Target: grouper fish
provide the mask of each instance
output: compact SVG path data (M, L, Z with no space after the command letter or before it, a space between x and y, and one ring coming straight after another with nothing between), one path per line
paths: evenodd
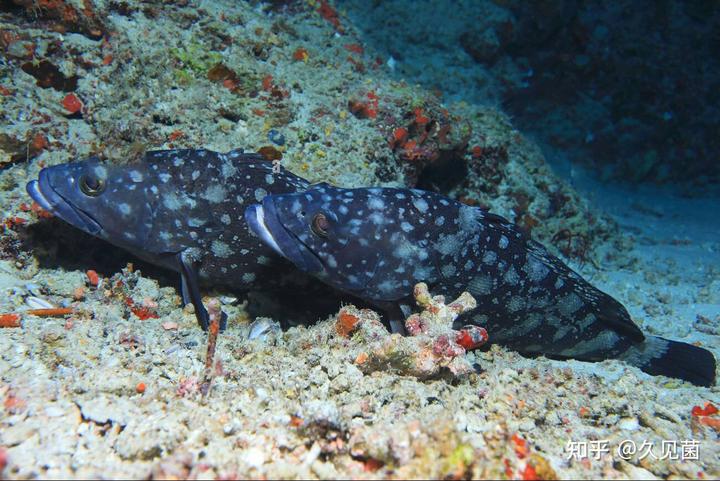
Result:
M317 184L304 192L266 196L261 203L247 207L246 217L251 229L269 246L300 268L334 287L356 295L397 318L408 312L415 283L426 282L432 292L453 299L467 289L476 299L479 307L456 320L457 328L470 324L487 328L490 341L528 355L543 355L553 358L593 361L620 359L650 374L679 378L706 387L714 383L716 362L712 352L693 345L643 334L620 302L590 284L541 245L504 218L479 208L465 205L435 193L418 190L387 188L342 189L325 184Z
M201 328L208 329L208 314L201 301L200 280L215 285L225 285L237 290L272 288L287 284L290 277L296 279L298 274L309 279L248 231L243 214L246 205L260 201L269 193L293 192L306 189L309 183L284 169L274 172L272 163L265 160L259 155L235 150L225 153L191 149L150 151L139 163L120 165L104 163L95 157L85 160L41 169L38 179L27 183L27 192L42 207L76 228L128 250L143 260L181 273L183 301L193 304Z

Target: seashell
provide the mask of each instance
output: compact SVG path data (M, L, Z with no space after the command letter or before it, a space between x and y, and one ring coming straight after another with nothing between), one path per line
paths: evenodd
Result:
M269 318L259 317L250 324L248 336L249 340L259 339L264 341L272 334L281 332L281 328L279 323Z
M224 305L232 305L236 303L238 299L236 298L238 297L228 296L220 296L219 298L220 302Z
M53 309L57 307L46 300L39 297L33 296L28 296L25 300L26 305L32 309Z

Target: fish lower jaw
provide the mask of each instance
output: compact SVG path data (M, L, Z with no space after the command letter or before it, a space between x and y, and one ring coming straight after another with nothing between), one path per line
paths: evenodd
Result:
M54 211L53 207L47 198L43 194L40 188L39 183L36 179L27 184L26 190L32 199L43 209L49 212L53 212Z
M91 215L69 202L51 187L45 168L40 173L40 179L29 181L26 186L26 190L29 195L40 207L66 222L87 233L98 237L102 237L103 228Z
M263 208L261 205L253 205L246 210L246 219L252 231L254 231L262 240L266 244L282 257L286 257L267 227Z

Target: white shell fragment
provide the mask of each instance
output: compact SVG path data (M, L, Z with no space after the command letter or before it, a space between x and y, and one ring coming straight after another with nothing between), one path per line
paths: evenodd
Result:
M254 339L265 341L272 334L281 332L281 328L279 323L269 318L259 317L249 325L248 340L256 340Z
M35 296L29 296L24 300L27 306L32 309L52 309L56 307L52 304L46 300Z

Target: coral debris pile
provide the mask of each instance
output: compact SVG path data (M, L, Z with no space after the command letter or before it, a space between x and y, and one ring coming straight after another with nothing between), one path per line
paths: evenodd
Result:
M361 344L354 361L362 371L368 373L379 370L395 372L402 375L411 375L422 379L434 377L446 371L457 376L472 372L472 366L464 357L466 350L474 349L484 344L488 338L487 332L482 328L475 326L468 326L459 331L453 330L452 324L459 315L476 307L476 301L469 293L464 292L453 302L445 305L444 296L431 296L425 283L418 283L413 290L417 304L424 310L420 313L412 314L406 319L405 326L409 336L391 335L387 332L374 311L357 309L353 306L345 306L337 316L336 329L339 334L347 336L353 334L351 338Z

